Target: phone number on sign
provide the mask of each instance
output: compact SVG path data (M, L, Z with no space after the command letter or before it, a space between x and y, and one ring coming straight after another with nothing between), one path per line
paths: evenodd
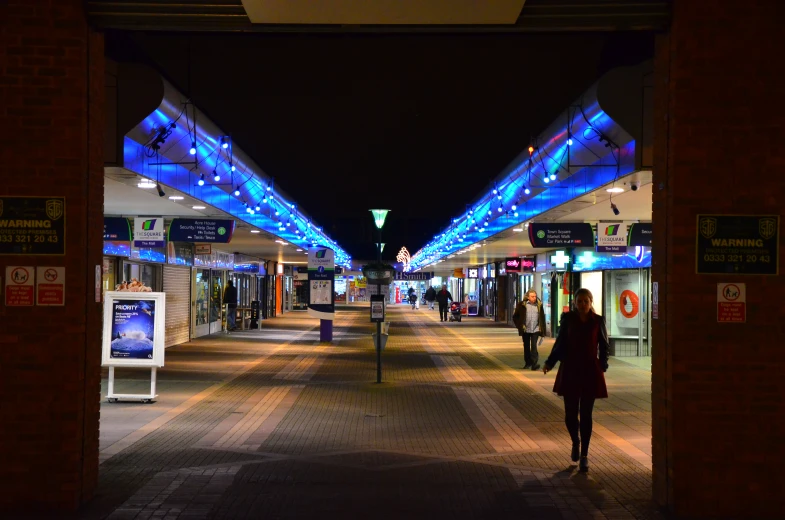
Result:
M702 259L707 262L735 262L758 263L756 262L765 263L770 263L771 259L770 255L754 255L746 254L748 255L736 254L705 254Z

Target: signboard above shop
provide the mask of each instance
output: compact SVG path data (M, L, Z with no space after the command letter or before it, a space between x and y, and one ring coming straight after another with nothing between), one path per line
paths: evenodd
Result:
M653 228L652 223L634 223L629 226L628 232L627 245L630 246L638 246L651 247L652 242Z
M503 265L506 271L512 273L518 273L522 271L522 266L520 258L506 258L506 259Z
M65 197L11 197L0 197L0 255L65 255Z
M626 252L627 244L627 225L622 221L599 221L597 227L597 237L596 252L602 252L621 253Z
M173 241L211 243L230 243L235 226L235 220L224 220L181 218L174 218L169 226L168 233L168 240Z
M414 273L395 271L394 280L428 280L434 277L434 272L412 272Z
M538 248L581 247L594 247L594 233L591 224L587 223L530 223L528 229L530 242L533 247Z
M698 214L697 219L696 248L696 272L700 274L727 274L772 275L778 274L779 231L779 215L714 215Z
M166 246L165 236L164 221L163 217L134 218L134 239L133 246L137 248L143 247L146 248L162 248Z
M103 239L106 241L131 241L131 228L129 220L127 218L119 217L104 217L104 235Z

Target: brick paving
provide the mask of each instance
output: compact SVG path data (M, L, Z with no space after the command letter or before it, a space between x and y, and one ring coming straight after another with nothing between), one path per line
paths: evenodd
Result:
M152 518L177 519L288 518L319 516L389 518L492 518L593 519L662 518L651 502L651 436L650 371L614 358L607 374L610 398L597 403L589 475L581 474L569 459L570 440L564 427L560 399L551 392L554 375L522 370L522 346L515 330L478 317L457 323L439 323L437 311L390 306L391 334L383 355L383 384L375 385L376 363L367 306L343 306L337 312L332 344L319 343L318 321L298 312L264 321L261 330L205 337L167 350L165 367L159 371L157 403L102 403L100 484L96 498L75 517L83 520ZM149 386L145 370L118 370L118 391L141 392ZM551 342L544 342L540 358L548 354Z

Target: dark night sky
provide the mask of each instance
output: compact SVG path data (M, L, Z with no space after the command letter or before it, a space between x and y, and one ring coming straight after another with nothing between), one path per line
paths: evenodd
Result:
M120 60L149 61L221 127L232 134L236 144L246 152L356 260L374 258L375 229L368 208L391 208L384 230L385 259L391 261L403 245L413 254L458 215L523 148L594 81L612 67L635 64L653 56L653 35L641 33L462 35L257 34L109 33L106 54Z

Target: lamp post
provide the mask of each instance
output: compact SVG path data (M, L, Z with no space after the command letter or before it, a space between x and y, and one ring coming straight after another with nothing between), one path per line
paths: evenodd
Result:
M379 237L378 244L378 256L377 254L378 263L381 267L382 262L381 255L384 244L382 242L381 233L387 214L390 211L386 209L371 209L375 224L378 230ZM377 383L382 383L381 360L381 354L382 338L381 336L382 324L379 320L377 323L377 340L376 344L377 366ZM381 296L381 286L380 279L377 277L377 294ZM383 309L385 305L383 302Z

